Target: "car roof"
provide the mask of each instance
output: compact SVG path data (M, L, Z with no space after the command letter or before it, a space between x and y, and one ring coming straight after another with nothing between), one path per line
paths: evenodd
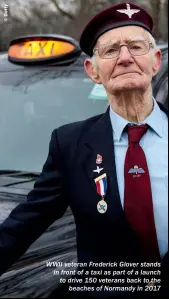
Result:
M8 59L8 53L6 52L4 53L0 53L0 73L3 72L18 70L33 69L37 69L50 67L51 68L57 65L54 64L56 63L49 64L35 65L31 66L15 64L10 62ZM68 68L68 66L72 66L72 65L80 68L83 67L83 62L87 54L81 53L80 57L78 57L76 61L72 63L67 65L57 66L60 70L61 67Z

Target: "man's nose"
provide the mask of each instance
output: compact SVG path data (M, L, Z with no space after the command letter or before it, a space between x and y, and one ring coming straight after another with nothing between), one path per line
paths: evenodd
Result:
M126 64L124 65L129 64L134 62L132 61L134 61L132 56L127 47L128 46L123 45L122 47L121 45L120 52L118 58L118 62L116 63L121 64Z

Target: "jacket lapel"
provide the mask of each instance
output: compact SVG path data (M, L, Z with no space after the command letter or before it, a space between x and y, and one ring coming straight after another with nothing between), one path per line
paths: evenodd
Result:
M123 213L119 192L116 173L115 160L114 148L113 139L113 132L110 119L109 112L109 107L106 113L98 119L98 120L93 126L84 143L86 148L85 152L85 156L83 160L83 166L84 170L93 189L93 194L98 202L102 197L98 195L94 179L105 173L106 173L107 177L107 193L105 199L108 205L108 215L112 211L116 211L121 210L121 213ZM96 163L96 159L98 154L102 156L102 161L101 165ZM99 174L93 171L97 169L97 165L100 168L104 168Z

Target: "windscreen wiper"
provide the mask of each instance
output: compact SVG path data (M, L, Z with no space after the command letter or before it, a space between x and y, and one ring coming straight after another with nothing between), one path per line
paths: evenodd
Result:
M17 170L13 170L3 169L5 170L0 170L0 175L3 174L1 175L8 174L6 175L10 174L14 174L15 172L15 174L20 172Z
M6 169L4 170L0 170L0 175L6 175L21 177L29 177L27 176L34 177L38 177L40 173L39 172L29 171L12 170L10 170Z

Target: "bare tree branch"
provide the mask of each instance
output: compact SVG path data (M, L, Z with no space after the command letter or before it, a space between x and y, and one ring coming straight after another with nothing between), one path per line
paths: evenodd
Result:
M73 15L69 12L67 12L60 7L57 1L58 0L50 0L51 2L59 12L63 15L67 17L71 20L75 20L76 16Z

